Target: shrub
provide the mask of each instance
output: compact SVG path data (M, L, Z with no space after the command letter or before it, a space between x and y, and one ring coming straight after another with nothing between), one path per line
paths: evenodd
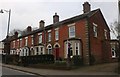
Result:
M25 63L29 64L33 64L44 63L54 63L54 56L49 54L43 54L45 55L41 55L27 56L22 56L21 58L23 65Z
M66 66L66 61L57 61L56 60L55 65L60 66Z
M81 56L77 55L76 55L72 57L72 61L73 65L77 66L82 65L83 65L83 61Z

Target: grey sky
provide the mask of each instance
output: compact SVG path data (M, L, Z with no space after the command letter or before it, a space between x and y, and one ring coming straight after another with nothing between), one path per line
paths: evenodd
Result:
M12 10L11 15L11 17L10 30L17 29L22 29L20 30L26 29L27 26L38 27L40 26L38 24L40 20L44 20L45 21L45 25L48 25L53 23L53 16L56 11L59 16L60 16L60 21L83 13L83 9L82 4L83 4L85 0L81 0L82 1L76 0L70 0L72 1L64 0L59 1L55 0L48 0L50 1L44 0L12 0L1 0L0 3L0 9L4 9L8 10L10 9ZM86 0L90 2L92 10L99 8L100 8L104 16L106 21L107 21L108 25L114 21L118 19L118 12L117 1L115 0L107 0L109 1L101 0ZM7 29L8 15L8 13L4 13L2 14L0 13L0 31L1 35L0 38L1 41L4 37L5 39ZM112 38L114 38L114 35L112 35Z

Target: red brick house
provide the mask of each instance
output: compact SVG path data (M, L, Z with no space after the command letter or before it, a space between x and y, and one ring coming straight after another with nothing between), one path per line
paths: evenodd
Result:
M14 36L15 37L11 39L10 48L10 54L16 54L20 56L38 55L45 54L53 54L55 57L55 59L61 58L63 59L67 58L68 53L68 49L69 45L67 44L70 44L70 48L71 52L70 56L79 55L83 58L84 64L90 64L90 57L93 56L95 57L95 62L97 63L108 62L110 61L112 57L111 56L110 39L110 30L104 18L100 9L92 10L91 12L91 7L89 3L87 2L86 1L83 5L83 11L84 13L80 15L68 19L62 20L64 21L59 21L59 17L56 12L55 15L53 17L53 24L49 25L45 27L44 23L45 23L42 19L39 24L39 29L32 31L32 30L31 26L28 26L27 29L27 33L21 36L16 32Z
M119 50L119 41L117 40L112 40L110 41L111 47L111 52L112 56L111 54L112 60L113 62L118 61L119 55L118 54L120 53Z

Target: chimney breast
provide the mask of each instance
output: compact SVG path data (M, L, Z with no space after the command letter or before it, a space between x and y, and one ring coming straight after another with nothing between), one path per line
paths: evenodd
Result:
M53 17L53 23L59 22L59 17L56 12L55 15Z
M91 11L91 4L90 6L89 2L84 2L83 7L83 12L86 13Z
M45 23L42 19L39 23L39 28L44 28L44 25Z

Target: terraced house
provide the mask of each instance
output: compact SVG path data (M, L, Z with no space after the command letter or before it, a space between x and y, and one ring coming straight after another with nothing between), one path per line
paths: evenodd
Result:
M84 64L85 64L89 65L91 62L91 56L94 56L95 60L95 63L110 62L112 58L111 54L110 39L110 30L108 26L100 9L92 10L91 11L91 6L88 2L84 2L83 7L83 14L67 19L60 21L59 20L59 14L58 16L56 12L54 16L53 17L53 24L52 24L45 26L45 23L42 19L39 23L39 29L35 30L32 30L32 27L30 26L27 27L27 33L20 36L17 31L15 34L10 40L10 54L16 54L20 56L41 55L44 54L52 54L54 55L56 60L60 58L62 59L66 59L68 56L68 52L70 56L71 57L75 55L79 55L83 58ZM70 51L68 50L70 47Z

